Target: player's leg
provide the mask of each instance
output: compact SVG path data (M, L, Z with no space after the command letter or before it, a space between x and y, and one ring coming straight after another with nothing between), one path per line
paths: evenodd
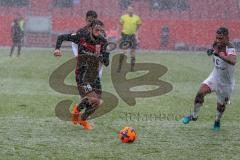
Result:
M196 121L198 117L198 112L199 114L200 109L204 102L204 98L206 94L217 91L216 90L216 80L215 76L216 78L214 70L208 77L207 79L203 81L195 97L194 102L194 108L193 112L189 115L185 116L182 120L183 123L186 124L190 122L191 121Z
M102 103L102 101L100 97L101 96L96 93L98 92L93 91L89 93L84 97L85 103L85 108L86 108L84 112L83 112L79 121L79 124L83 126L86 129L92 129L92 126L91 125L87 120L97 109Z
M73 124L76 124L81 122L79 121L83 121L87 120L87 119L96 109L92 107L94 105L91 105L89 100L88 96L83 97L85 98L80 99L80 103L77 105L75 104L73 108L72 115L72 120ZM85 108L85 110L82 115L81 113ZM79 120L79 116L81 115L81 117Z
M194 110L192 114L194 118L197 118L198 114L198 113L200 110L200 109L204 102L204 99L205 95L211 93L211 91L210 87L206 84L202 84L198 92L195 97L194 104Z
M72 113L72 117L71 119L73 124L76 125L78 123L79 119L80 112L85 108L85 102L80 98L85 96L85 92L82 89L82 83L81 79L80 74L76 74L76 80L77 86L79 93L80 99L80 103L77 105L76 103L73 107Z
M127 42L128 44L128 36L122 33L121 35L121 39L119 43L121 43L119 45L121 50L122 50L120 54L119 62L117 72L121 72L121 70L124 58L124 56L127 52L128 46Z
M131 72L134 72L134 68L136 60L135 56L136 58L136 52L137 42L134 34L133 36L132 34L131 38L131 42L132 44L130 52L131 60Z
M86 129L92 129L92 127L88 121L87 120L96 110L102 103L101 96L101 92L102 94L100 80L101 79L97 78L94 83L85 85L83 85L79 79L80 78L76 78L78 85L79 94L83 97L80 102L76 109L76 110L75 114L72 114L72 116L74 120L74 122L78 121L78 123L84 127ZM79 118L80 112L84 109L85 109L83 113L81 115L79 120Z
M9 56L11 57L14 51L15 45L13 44L11 48Z
M214 124L213 127L213 129L217 130L220 129L220 121L223 115L227 104L228 104L233 88L233 87L229 86L231 87L228 87L220 88L220 90L217 90L216 95L217 93L217 106Z
M131 49L131 72L134 72L134 68L136 60L135 55L135 49Z
M94 90L93 92L92 92L84 97L81 103L83 103L85 110L81 115L81 117L80 121L83 120L81 121L86 121L90 116L91 115L93 114L100 105L102 103L100 98L99 97Z
M100 78L97 78L91 85L94 90L95 91L91 92L85 96L88 101L87 103L86 101L85 112L81 115L81 119L83 120L87 120L88 117L95 112L95 111L102 103L101 97L102 91L101 85Z
M14 49L16 45L15 41L14 40L10 51L9 57L10 56L11 57L14 51Z
M19 57L21 53L21 42L20 40L17 44L18 48L17 53L18 58Z
M119 72L121 72L122 65L124 58L124 54L126 54L126 52L122 52L124 53L120 53L119 62L117 72L121 73Z
M204 102L204 99L205 95L211 93L211 89L207 84L203 83L204 84L201 84L200 88L195 97L194 104L194 108L193 112L189 115L185 116L182 121L185 124L189 123L191 121L196 121L198 117L198 112L199 114L200 109Z
M217 130L220 129L220 120L225 110L225 104L219 103L217 103L217 110L214 123L213 128L213 129Z

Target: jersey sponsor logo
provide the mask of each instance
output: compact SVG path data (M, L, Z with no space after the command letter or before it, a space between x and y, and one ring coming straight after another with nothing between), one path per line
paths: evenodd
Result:
M97 45L98 47L97 46L96 48L96 44L93 44L87 43L85 39L81 39L80 41L80 45L89 50L89 52L95 53L97 48L98 51L99 49L100 51L103 44L101 42L100 45Z
M218 57L214 56L213 61L214 65L216 66L220 66L221 64L221 59Z
M221 62L222 60L217 57L218 58L214 58L213 62L214 62L216 69L225 70L226 68L221 66Z
M220 63L219 61L221 60L217 59L216 58L215 63L217 66L221 64Z

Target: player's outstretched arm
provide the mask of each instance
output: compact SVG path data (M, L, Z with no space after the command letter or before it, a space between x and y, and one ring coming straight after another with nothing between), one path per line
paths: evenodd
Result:
M75 33L73 34L63 34L58 36L57 39L56 45L54 53L54 56L58 57L63 55L62 54L60 50L61 46L63 41L70 41L76 43L78 43L81 37L81 34Z
M61 46L63 41L70 41L76 43L78 43L80 39L81 35L77 33L72 33L74 34L63 34L58 36L57 39L56 45L56 49L60 49Z

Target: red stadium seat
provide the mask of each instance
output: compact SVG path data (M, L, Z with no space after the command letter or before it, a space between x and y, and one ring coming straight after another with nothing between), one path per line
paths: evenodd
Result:
M240 10L236 0L203 0L199 1L193 0L187 0L188 6L185 10L170 9L164 10L153 9L149 1L132 0L132 4L137 14L141 16L142 22L141 32L139 33L140 41L140 47L146 49L160 49L161 29L165 26L169 26L169 38L167 48L169 49L173 49L176 43L183 43L193 48L198 46L203 47L207 47L213 41L215 29L221 26L227 26L230 30L232 40L240 38ZM62 33L66 33L73 32L85 25L85 15L88 10L96 10L100 19L104 22L106 30L116 29L119 25L119 18L124 12L119 4L120 0L116 1L110 0L103 0L99 1L93 0L80 0L75 2L71 8L54 8L53 5L52 0L47 0L42 3L42 1L36 0L30 0L30 4L29 7L15 8L17 7L0 7L0 35L1 33L0 41L0 45L11 45L10 32L10 26L15 16L19 13L23 15L26 19L29 15L40 16L47 16L52 18L52 28L51 32L53 36ZM46 38L46 35L39 35ZM30 39L35 36L29 36ZM44 41L38 42L43 43Z

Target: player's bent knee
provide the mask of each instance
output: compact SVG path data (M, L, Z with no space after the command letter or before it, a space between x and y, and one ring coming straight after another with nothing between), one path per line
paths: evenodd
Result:
M200 92L198 92L195 98L195 102L194 100L195 104L198 103L203 104L204 102L204 94Z
M218 103L217 106L217 110L221 113L223 113L225 110L225 104L222 104Z
M90 97L88 98L89 102L93 107L98 108L103 102L100 98L96 97Z
M85 98L81 100L78 106L79 110L81 110L85 108L87 108L91 105L88 100L89 99Z
M206 84L202 83L204 84L201 84L201 86L199 90L199 92L203 93L204 94L211 93L211 91L210 87Z

